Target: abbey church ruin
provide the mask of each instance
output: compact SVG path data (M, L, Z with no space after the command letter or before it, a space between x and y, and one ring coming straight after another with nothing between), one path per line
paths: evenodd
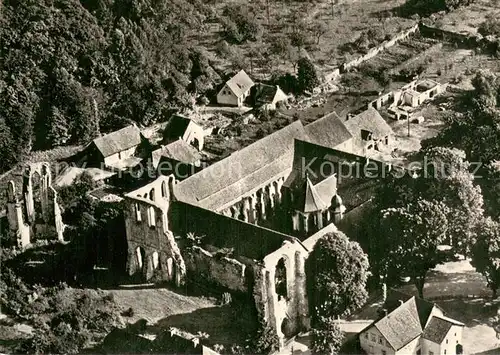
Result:
M337 226L354 209L352 204L345 206L343 201L349 202L360 196L355 186L366 183L362 175L340 179L342 166L364 166L369 163L375 164L378 169L391 169L390 165L351 153L348 148L353 145L353 134L346 130L336 115L330 115L305 128L299 120L212 165L184 180L178 182L172 175L163 176L125 195L125 220L128 249L127 274L147 282L169 282L178 286L183 285L187 279L198 279L232 293L244 295L254 303L258 317L276 329L282 342L310 326L310 314L306 283L306 262L316 243L325 234L338 232ZM362 133L352 130L356 137Z

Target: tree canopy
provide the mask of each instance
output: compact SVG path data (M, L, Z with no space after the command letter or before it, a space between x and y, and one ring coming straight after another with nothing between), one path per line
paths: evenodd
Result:
M307 261L307 279L314 314L318 317L345 316L363 305L367 298L366 284L369 274L369 264L367 256L357 242L350 241L343 232L327 233L320 239L315 246Z
M457 112L449 117L447 126L436 137L423 142L424 148L435 147L453 147L464 151L467 159L479 168L476 173L480 177L476 179L484 191L487 213L493 216L499 216L500 210L498 188L497 170L493 166L500 155L500 76L490 71L480 70L475 75L472 81L473 90L467 91L460 97L456 108Z
M481 189L475 182L474 174L470 171L472 166L465 158L465 153L457 149L437 147L425 149L422 153L422 158L420 162L420 169L415 178L406 173L403 178L390 176L381 184L375 200L378 211L390 208L404 207L420 199L431 202L443 202L445 215L448 227L447 232L448 241L457 246L467 247L474 239L474 232L477 224L482 218L484 212L483 207L483 198Z
M487 281L488 287L492 290L493 298L497 298L497 291L500 286L500 223L489 218L485 218L480 224L478 228L478 236L477 241L472 248L472 264L476 269L479 272L484 275Z
M396 273L402 276L410 276L418 290L420 297L423 297L423 290L427 272L434 267L442 260L437 248L442 242L448 228L446 216L446 206L440 202L431 202L419 199L416 203L409 203L406 207L390 208L382 211L381 232L377 241L378 245L377 259L384 264L387 272Z
M338 354L341 347L344 339L344 335L340 328L336 323L336 319L333 317L320 317L316 325L312 330L312 349L313 353L318 354L324 354L333 355Z
M308 58L303 57L298 60L297 67L298 65L298 86L301 91L311 90L318 86L320 82L316 69L314 65Z

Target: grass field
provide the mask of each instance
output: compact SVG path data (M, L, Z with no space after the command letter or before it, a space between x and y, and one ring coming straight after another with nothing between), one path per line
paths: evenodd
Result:
M228 0L217 3L214 7L214 11L220 16L227 5L244 5L250 7L257 23L262 27L262 36L255 42L250 41L242 44L229 44L230 50L233 54L231 58L224 58L215 50L222 39L222 26L217 23L207 24L205 30L192 35L189 40L202 45L211 55L211 59L222 72L234 69L235 65L250 71L254 78L266 78L274 71L289 72L295 72L293 62L300 56L305 55L311 58L321 71L329 71L333 67L337 67L343 62L362 53L355 50L345 51L345 44L353 42L364 32L369 29L376 30L389 37L417 23L413 20L394 16L391 11L402 4L405 0L364 0L351 2L342 0L323 0L308 2L277 0L273 1L262 0L249 3L242 0ZM288 36L296 24L294 14L298 13L298 19L310 28L320 26L324 28L321 35L317 36L312 30L307 36L306 44L300 50L296 47L291 48L285 58L271 53L273 38L277 36L281 38ZM269 22L267 15L269 9Z
M488 17L497 18L500 16L500 3L496 0L478 0L469 6L457 9L449 13L437 16L436 25L444 30L460 33L474 35L478 34L478 26L485 21Z
M134 316L125 318L127 322L132 324L140 320L147 320L145 335L155 336L171 327L175 327L194 334L200 332L208 335L207 342L212 345L221 344L228 348L234 344L243 344L251 333L255 322L251 317L251 305L244 305L234 302L229 305L219 306L214 298L188 295L178 290L174 291L167 288L141 288L127 289L124 288L112 291L118 305L124 310L131 307L134 311Z

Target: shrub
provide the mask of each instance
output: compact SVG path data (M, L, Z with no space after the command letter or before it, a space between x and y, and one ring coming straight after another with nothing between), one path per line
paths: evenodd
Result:
M405 4L401 7L401 11L403 15L410 16L414 14L418 14L421 16L427 16L433 13L444 11L450 11L457 8L461 7L466 6L474 2L474 0L407 0Z
M485 21L479 26L478 31L481 35L485 36L492 35L498 37L500 37L500 20L499 20L495 18L490 18Z
M259 354L268 354L275 351L279 350L279 339L276 330L265 321L261 320L259 323L259 327L251 345L252 353Z
M342 345L344 339L344 335L333 317L319 317L317 322L315 328L312 329L312 349L313 353L318 354L326 354L333 355L338 354L339 350Z

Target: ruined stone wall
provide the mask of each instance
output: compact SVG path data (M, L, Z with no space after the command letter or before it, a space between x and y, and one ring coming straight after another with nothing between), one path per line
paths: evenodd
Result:
M356 58L348 62L342 64L340 72L345 72L351 68L356 67L368 60L373 58L381 52L393 46L399 42L407 38L417 32L419 28L418 23L408 29L401 32L392 38L391 40L382 42L380 45L370 49L365 55Z
M127 271L130 276L136 275L147 281L151 280L158 281L171 281L178 285L184 284L186 270L185 263L173 234L169 227L168 218L168 212L170 205L170 194L174 180L170 177L161 176L152 183L130 193L125 196L125 204L124 215L128 249L127 266Z
M302 306L305 302L305 294L301 291L306 289L305 278L301 278L300 271L296 267L297 260L301 265L309 252L298 242L286 242L282 247L264 258L266 281L268 310L274 310L268 314L268 320L276 329L280 338L284 338L290 335L284 333L289 332L297 334L304 328L304 318L307 317L307 310ZM283 259L286 270L286 297L279 297L276 288L276 267L281 258ZM302 273L305 272L302 265Z
M30 226L24 222L23 213L23 205L18 199L13 181L9 181L7 191L7 219L9 227L9 237L19 248L23 248L31 243L31 235Z
M475 35L470 33L464 33L449 31L435 27L430 26L420 23L419 26L419 30L422 35L426 37L442 40L457 44L458 46L471 49L478 48L484 49L490 52L496 52L499 48L499 39L492 36L488 36L484 37L479 34Z
M261 271L255 267L255 281L253 295L257 310L277 331L278 335L282 341L310 327L310 319L306 280L305 263L318 240L327 233L338 231L334 224L330 224L302 242L297 239L284 242L282 246L264 258ZM281 259L285 262L286 274L286 297L279 297L276 287L276 268Z
M212 245L219 248L232 248L235 256L242 256L257 260L260 260L271 251L276 249L290 236L266 228L233 218L183 202L177 201L170 206L169 216L171 227L175 234L182 237L190 233L200 236L204 236L203 243Z
M358 57L348 62L343 63L340 68L336 68L332 71L324 75L325 79L325 83L336 79L344 72L351 68L356 67L379 54L381 52L395 45L399 42L407 38L415 33L419 30L419 25L417 24L404 31L402 31L391 39L387 41L382 42L379 46L372 48L364 55Z
M198 124L189 124L188 128L184 134L181 138L185 141L190 144L194 144L197 149L201 151L202 149L203 151L205 133L202 127L197 125ZM196 142L197 140L197 144L195 144Z
M215 256L206 250L197 246L193 246L190 251L185 251L184 255L187 271L192 274L201 277L210 282L212 282L233 291L244 292L248 291L247 281L245 275L246 266L242 263L232 258Z
M7 212L10 232L12 239L16 241L18 247L24 247L31 243L37 237L46 237L54 235L58 240L63 241L63 237L64 225L62 221L61 212L57 200L57 192L52 186L52 180L49 163L45 163L41 162L28 165L23 172L22 200L19 200L13 181L9 182L7 190L8 199L7 204Z

